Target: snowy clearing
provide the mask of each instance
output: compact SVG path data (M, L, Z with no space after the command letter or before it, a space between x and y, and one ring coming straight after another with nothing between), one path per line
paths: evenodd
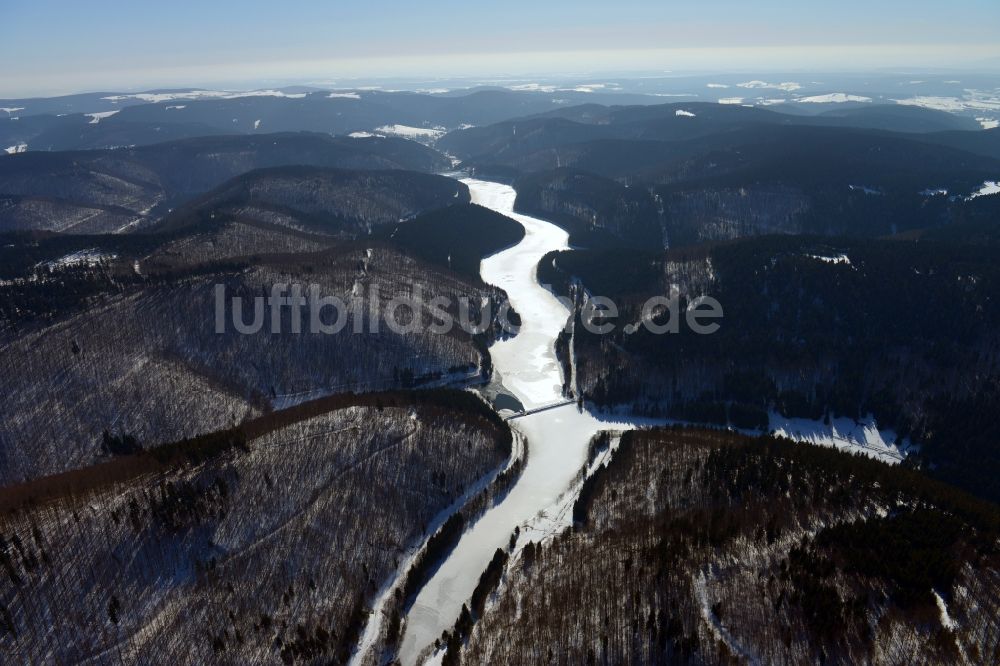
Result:
M388 135L410 138L418 137L425 138L438 138L446 133L445 129L440 127L430 128L425 128L415 127L397 124L387 125L376 128L376 131L384 133Z
M798 90L803 86L796 82L770 83L758 80L755 80L737 84L737 87L748 89L771 89L780 90L788 92L792 92Z
M966 200L971 200L983 196L992 195L1000 193L1000 181L986 181L980 189L969 196Z
M6 154L14 154L26 152L29 145L25 143L21 143L5 148Z
M963 97L947 96L915 96L907 98L894 100L897 104L917 106L931 109L956 113L966 111L1000 111L1000 97L994 92L985 92L973 89L966 89Z
M696 117L696 114L685 110L679 109L675 111L675 116L680 117Z
M269 90L239 91L224 91L202 90L175 91L160 93L145 93L123 94L109 96L102 98L114 102L133 99L151 103L166 102L177 100L188 100L193 101L205 99L234 99L248 97L278 97L292 99L300 99L306 97L306 93L286 93L281 91L267 89Z
M120 112L118 110L111 111L90 113L83 114L93 119L88 124L97 124L104 119L112 116Z
M544 85L537 83L527 83L509 86L508 89L514 91L520 91L539 92L552 93L556 91L558 87L551 85Z
M72 266L95 266L105 261L116 259L117 255L104 252L96 248L91 248L73 252L53 261L45 262L41 265L49 269L54 269Z
M944 600L937 591L933 591L933 595L937 606L939 610L939 615L942 626L946 629L952 631L957 627L957 623L950 617L946 604Z
M326 96L331 99L349 99L360 100L361 98L360 94L356 92L350 91L352 92L331 92Z
M860 453L890 464L899 463L906 455L907 451L911 446L908 440L903 440L900 447L896 443L897 433L890 429L879 429L874 419L870 416L860 421L845 417L831 419L828 425L822 422L799 418L789 418L772 411L769 416L769 428L773 434L804 443L833 448L854 453Z
M719 104L734 105L738 105L743 103L743 97L728 97L726 98L720 98L718 101Z
M811 254L806 256L826 263L837 264L844 264L849 265L852 263L846 254L832 255L821 255Z
M799 98L794 101L800 103L846 103L850 102L867 103L872 102L872 98L868 97L839 92L821 95L817 95Z

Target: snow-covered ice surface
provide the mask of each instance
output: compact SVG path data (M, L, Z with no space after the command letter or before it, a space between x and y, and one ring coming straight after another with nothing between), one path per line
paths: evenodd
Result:
M845 417L831 419L829 426L822 422L806 419L788 418L772 411L770 415L769 428L776 435L786 437L793 440L821 446L836 448L847 452L858 453L892 464L900 462L905 456L910 446L907 440L902 441L902 446L896 446L896 433L890 429L879 429L875 420L870 417L860 421Z
M102 120L118 113L119 110L110 111L89 113L84 114L92 119L89 124L98 124Z
M521 315L522 327L516 336L493 344L490 351L494 366L499 370L506 388L513 392L528 410L561 400L562 375L554 350L554 340L567 322L569 311L552 293L537 283L536 275L538 262L550 251L568 249L568 233L549 222L513 213L515 193L512 187L500 184L466 179L464 183L469 186L473 202L513 218L525 227L525 236L518 245L484 259L480 269L482 280L505 289L515 311Z
M497 548L507 544L515 527L527 528L541 520L549 530L568 526L568 513L557 509L586 460L590 438L600 430L628 428L578 411L575 405L567 405L527 416L511 422L528 440L528 462L519 480L499 505L492 508L463 535L458 545L418 595L408 615L399 655L403 664L414 664L423 650L454 625L463 604L469 600L477 582ZM546 252L567 248L567 232L543 220L513 213L515 193L510 186L465 178L474 202L513 218L525 226L525 237L518 245L482 260L481 275L485 281L505 289L513 307L521 315L522 327L515 337L495 343L490 349L494 365L509 390L529 409L563 400L561 370L554 351L555 340L569 316L569 310L536 281L536 264Z

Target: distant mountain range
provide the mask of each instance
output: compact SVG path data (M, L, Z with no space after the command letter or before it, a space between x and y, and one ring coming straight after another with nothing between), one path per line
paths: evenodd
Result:
M1000 153L995 147L1000 130L978 130L963 119L943 112L906 106L872 106L811 116L794 116L760 108L695 103L619 108L587 106L448 133L436 143L481 176L508 179L518 191L517 210L552 218L570 229L578 243L596 233L608 241L644 247L652 241L674 246L767 233L811 233L877 236L944 224L965 199L1000 174Z
M59 152L36 152L0 157L0 230L37 229L82 233L105 233L143 227L190 198L203 193L240 174L255 169L287 165L310 165L323 167L363 169L407 169L419 171L439 171L451 165L442 155L411 141L397 138L350 138L308 133L286 133L254 136L220 136L176 141L130 149Z

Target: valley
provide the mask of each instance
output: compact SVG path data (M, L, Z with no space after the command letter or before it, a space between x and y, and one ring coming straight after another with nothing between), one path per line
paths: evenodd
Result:
M0 158L0 653L16 663L435 664L534 664L995 663L1000 656L1000 486L1000 353L1000 151L986 109L936 109L931 94L955 84L873 77L870 89L845 74L819 81L684 76L608 82L525 82L414 90L298 86L241 91L173 89L3 101L0 135L17 148ZM707 298L718 304L711 329L692 326L688 314ZM978 78L960 100L992 105Z

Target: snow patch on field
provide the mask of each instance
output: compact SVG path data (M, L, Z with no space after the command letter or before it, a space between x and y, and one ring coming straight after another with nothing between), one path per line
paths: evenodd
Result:
M18 111L25 110L25 107L0 107L0 111L3 111L10 115Z
M812 254L806 255L810 258L825 262L825 263L850 265L851 263L850 259L846 254L830 255L821 255Z
M556 86L550 85L544 85L537 83L527 83L509 86L507 87L513 91L522 91L537 92L552 93L557 90Z
M986 181L978 191L972 193L966 200L971 200L983 196L998 194L1000 194L1000 181Z
M995 129L1000 126L1000 120L992 118L978 117L976 119L981 125L983 129Z
M186 108L186 105L169 105L165 107L166 110L170 110L174 109L179 110Z
M985 92L974 89L966 89L963 97L951 96L915 96L907 98L893 100L898 104L916 106L955 113L966 111L1000 111L1000 97L994 92Z
M326 96L331 99L351 99L360 100L361 98L360 94L356 92L350 91L352 92L331 92Z
M354 138L383 138L386 136L381 134L377 134L365 131L356 131L348 134L349 137Z
M780 90L788 92L792 92L798 90L803 86L796 82L770 83L758 80L754 80L737 84L738 87L748 89L771 89Z
M834 448L847 452L860 453L889 464L896 464L903 460L911 446L908 440L902 440L902 446L896 446L897 435L892 429L879 429L874 418L870 416L860 421L845 417L831 419L829 424L804 418L789 418L772 411L769 415L769 428L773 434L804 443Z
M730 86L726 84L714 83L707 83L706 87L714 89L725 89L730 87Z
M278 97L292 99L300 99L306 97L306 93L286 93L281 91L267 89L269 90L239 91L224 91L202 90L175 91L160 93L145 93L123 94L109 96L102 98L114 102L123 101L132 99L152 103L157 103L178 100L189 100L193 101L207 99L234 99L248 97Z
M862 185L849 185L849 189L852 191L860 191L867 195L881 195L882 193L878 188Z
M254 128L255 130L258 129L261 123L261 121L260 119L256 119L254 123Z
M111 111L88 113L83 114L93 119L88 124L97 124L104 119L112 116L120 112L118 110Z
M29 144L23 143L13 145L6 148L5 149L6 154L14 154L26 152Z
M929 188L920 192L921 195L929 197L938 196L945 196L948 194L948 190L944 188Z
M446 133L445 129L440 127L430 128L425 128L415 127L397 124L387 125L376 128L376 132L382 132L388 135L398 136L408 138L413 138L417 137L424 138L438 138Z
M679 109L675 111L675 116L680 117L696 117L696 114L685 110Z
M855 95L841 92L821 95L817 95L799 98L794 101L801 103L846 103L850 102L867 103L872 102L872 98L864 96Z
M937 591L932 591L937 606L939 610L941 624L945 628L952 631L957 628L957 623L951 618L946 604L944 600Z
M743 97L728 97L726 98L720 98L718 101L719 104L734 105L738 105L743 103Z
M101 264L102 262L115 259L117 255L104 252L96 248L90 248L68 254L56 260L42 263L42 265L50 269L55 269L73 266L95 266Z

